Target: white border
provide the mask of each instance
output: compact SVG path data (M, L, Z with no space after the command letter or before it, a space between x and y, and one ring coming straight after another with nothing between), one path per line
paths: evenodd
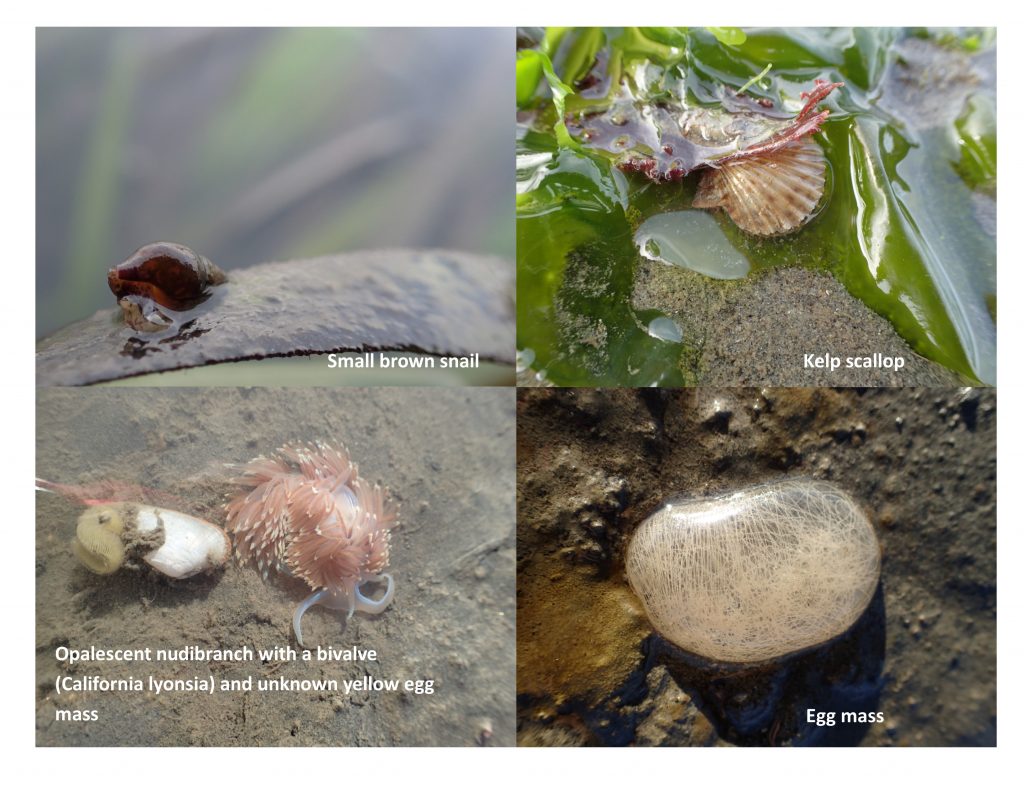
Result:
M5 168L0 211L5 236L3 270L7 287L2 323L5 352L2 403L4 451L5 623L2 724L8 777L48 787L130 783L144 789L246 783L363 788L508 788L541 779L546 785L616 787L659 785L720 788L822 787L837 788L893 787L901 783L942 788L1008 785L1011 756L1018 750L1021 652L1020 577L1014 563L1021 558L1021 442L1024 432L1020 349L1023 266L1010 238L1022 216L1017 184L1022 174L1016 140L1021 134L1019 102L1022 70L1020 12L1003 3L979 0L944 11L933 3L862 0L849 4L738 0L720 6L656 0L642 4L521 2L498 3L350 2L288 2L271 9L185 0L169 4L119 2L6 4L0 55L4 88L0 111ZM921 24L922 20L941 25L995 25L999 27L1000 127L1000 209L1005 222L999 245L1001 321L999 330L1000 556L1009 572L999 580L1001 617L999 695L1002 712L996 750L933 749L881 750L671 750L440 749L345 750L321 749L87 750L35 749L34 715L33 499L28 478L34 459L34 104L35 26L172 25L392 25L397 26L551 24L766 24L791 26L833 24Z

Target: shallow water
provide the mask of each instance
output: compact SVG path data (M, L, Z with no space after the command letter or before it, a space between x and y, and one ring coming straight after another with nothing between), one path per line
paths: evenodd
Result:
M696 210L681 212L672 212L654 215L645 221L635 233L634 241L641 255L649 259L686 268L717 279L736 279L744 277L750 270L750 264L740 251L732 246L712 215L706 212Z
M518 700L520 745L682 746L739 745L991 745L996 743L996 393L994 389L870 388L755 388L520 390L517 416L518 536ZM656 631L625 567L642 522L667 501L731 494L742 487L785 481L806 485L809 477L839 486L871 514L883 550L881 580L867 609L850 631L822 645L763 664L722 663L685 653ZM807 711L884 712L884 722L831 728L807 719Z
M814 221L790 237L759 239L744 234L721 212L710 214L727 241L718 254L701 239L688 250L679 243L677 256L717 256L724 266L737 252L750 262L752 274L773 266L796 265L832 272L852 294L888 320L914 350L969 379L995 384L995 34L928 32L887 29L804 29L750 32L742 46L728 47L703 30L583 30L566 31L549 49L558 76L578 89L566 98L566 113L607 107L620 77L641 100L713 107L722 102L722 85L737 90L771 63L769 73L746 90L750 96L771 101L776 111L794 114L802 102L798 96L819 78L846 83L824 103L833 113L817 137L830 164L827 200ZM519 346L536 354L535 368L556 383L677 383L679 358L662 360L662 371L621 361L648 355L651 340L629 304L634 273L641 254L632 238L637 229L669 213L690 208L697 177L660 185L616 169L609 157L558 138L557 113L542 86L520 105L517 141L518 185ZM580 316L610 339L604 376L593 373L593 357L580 342ZM565 277L574 255L586 256L591 282L605 283L601 306L581 292L582 279Z

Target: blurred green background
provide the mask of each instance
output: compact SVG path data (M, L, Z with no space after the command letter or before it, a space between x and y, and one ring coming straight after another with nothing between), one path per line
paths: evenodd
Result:
M515 38L512 29L40 29L37 33L37 337L115 303L106 286L105 273L143 243L163 239L187 244L225 269L278 260L370 248L441 247L512 257L514 248L512 172L508 160L512 137L508 116L515 90L509 60Z

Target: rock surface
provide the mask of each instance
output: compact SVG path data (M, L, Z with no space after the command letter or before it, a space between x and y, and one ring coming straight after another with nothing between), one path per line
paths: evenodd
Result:
M520 744L666 745L746 744L991 745L996 740L995 633L995 470L996 392L973 389L837 390L699 389L685 390L528 390L518 394L518 731ZM682 494L703 496L791 476L810 476L839 485L863 505L875 523L883 553L881 583L866 613L846 634L823 646L767 665L716 665L679 651L654 633L623 575L625 549L634 529L667 497ZM807 709L883 713L884 721L820 727L806 720Z

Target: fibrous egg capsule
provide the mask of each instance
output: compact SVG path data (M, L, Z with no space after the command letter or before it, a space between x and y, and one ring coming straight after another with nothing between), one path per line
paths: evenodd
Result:
M639 526L629 544L626 561L628 579L656 630L680 648L715 661L743 663L764 662L826 642L850 628L869 605L880 577L881 553L872 525L857 503L841 489L827 483L805 479L753 486L724 496L666 502Z

